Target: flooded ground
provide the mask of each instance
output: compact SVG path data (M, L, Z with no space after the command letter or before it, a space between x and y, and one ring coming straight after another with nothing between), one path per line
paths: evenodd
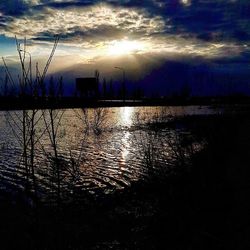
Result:
M133 182L147 178L150 174L170 170L175 159L174 141L178 135L186 129L180 127L174 131L166 126L162 126L152 129L149 125L165 123L175 117L190 115L205 115L214 114L219 111L208 107L189 106L187 107L131 107L88 109L84 110L78 109L58 110L53 113L54 117L56 134L56 145L59 157L65 167L61 179L62 190L67 190L67 195L71 195L76 188L93 194L108 193L127 187ZM12 190L24 189L25 177L25 169L23 160L22 131L22 111L0 111L0 181L1 189ZM35 126L35 147L34 151L35 157L35 172L41 196L47 194L53 194L53 167L50 162L53 157L53 147L50 136L50 119L48 111L36 111Z

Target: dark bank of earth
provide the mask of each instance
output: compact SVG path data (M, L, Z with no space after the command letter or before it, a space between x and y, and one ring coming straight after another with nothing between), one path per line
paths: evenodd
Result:
M197 139L206 139L206 147L193 157L191 166L176 166L176 172L164 178L153 177L147 181L132 184L131 188L108 195L95 198L82 193L86 198L80 202L64 205L59 208L40 206L35 210L28 207L20 195L10 198L5 191L1 191L0 216L0 235L3 249L183 249L250 249L250 207L249 203L250 195L250 134L248 130L250 126L250 115L236 115L188 117L172 122L171 126L185 126L189 128Z
M20 110L27 109L25 110L40 109L59 109L82 108L87 108L110 107L117 107L130 106L134 107L143 106L141 107L150 106L205 106L203 105L209 106L213 105L217 106L227 105L231 106L240 105L245 105L249 107L250 103L250 97L246 96L238 95L233 96L224 96L190 97L174 96L170 97L154 98L149 98L147 97L139 99L132 98L124 99L112 99L108 100L106 99L90 98L70 96L58 97L48 97L44 98L40 97L34 98L29 96L23 97L4 96L0 96L0 110Z

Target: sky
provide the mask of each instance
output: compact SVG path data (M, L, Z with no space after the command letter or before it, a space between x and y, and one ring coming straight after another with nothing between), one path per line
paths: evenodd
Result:
M0 0L0 56L4 57L9 66L15 68L18 60L15 45L15 36L22 42L25 36L27 40L27 50L32 55L32 59L43 65L53 45L54 38L57 34L61 38L50 68L50 74L63 75L67 82L73 82L74 77L81 76L90 76L97 68L103 77L112 78L121 78L121 72L114 67L123 67L128 81L141 82L146 88L156 80L155 88L174 91L180 82L192 82L194 89L197 93L197 74L216 75L210 79L212 87L203 88L203 92L211 92L218 81L213 79L219 75L228 76L234 84L238 84L237 88L247 92L246 84L250 69L250 0L147 0L143 1L135 0L107 1L88 0ZM179 74L186 74L186 79L180 79Z

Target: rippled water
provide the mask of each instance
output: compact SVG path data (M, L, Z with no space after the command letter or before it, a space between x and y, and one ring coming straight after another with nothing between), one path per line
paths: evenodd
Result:
M172 132L164 126L155 130L149 129L144 125L165 121L177 116L204 114L212 114L216 111L207 107L132 107L110 108L79 110L81 109L54 111L57 115L55 124L58 124L57 141L58 153L65 165L72 166L73 161L79 168L79 172L71 174L71 167L62 179L62 189L67 190L70 195L76 188L93 194L106 193L129 186L131 182L146 178L154 172L163 171L158 166L164 166L165 170L170 167L174 157L173 148L169 148L169 142L177 137L170 136ZM9 190L24 189L25 172L22 162L22 148L20 144L22 111L0 111L0 148L1 152L0 159L0 188ZM53 151L46 126L49 122L48 111L40 111L36 114L37 124L35 133L37 140L35 154L35 173L38 181L41 194L53 192L53 181L50 161ZM61 117L60 124L57 123Z

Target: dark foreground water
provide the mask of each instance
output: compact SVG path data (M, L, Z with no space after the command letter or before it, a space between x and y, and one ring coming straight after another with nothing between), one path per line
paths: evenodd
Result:
M147 178L152 174L160 174L170 171L176 159L175 144L179 134L188 132L182 127L171 129L166 126L152 126L156 124L164 124L176 117L188 115L207 115L219 112L209 107L188 106L190 107L127 107L113 108L62 110L54 111L56 138L58 154L63 166L61 181L62 190L70 196L75 189L82 190L91 194L106 193L129 186L132 182ZM22 111L0 111L0 188L13 192L24 189L25 177L25 171L22 147ZM50 139L50 119L49 114L46 110L36 112L35 123L35 173L41 197L53 194L55 190L53 167L50 160L54 157ZM198 150L199 145L192 143L192 149Z

